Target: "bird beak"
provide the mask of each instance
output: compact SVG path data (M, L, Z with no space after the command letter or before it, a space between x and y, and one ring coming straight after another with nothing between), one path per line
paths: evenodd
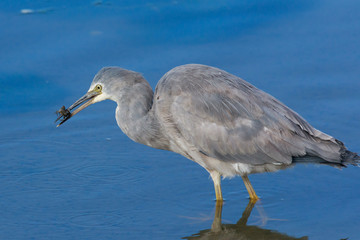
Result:
M56 112L58 115L58 117L55 122L56 122L60 120L62 121L56 126L58 127L82 110L94 103L94 98L102 93L94 90L88 92L74 103L67 109L65 109L64 105L61 109ZM75 108L80 105L82 105L76 109L72 112L70 111Z

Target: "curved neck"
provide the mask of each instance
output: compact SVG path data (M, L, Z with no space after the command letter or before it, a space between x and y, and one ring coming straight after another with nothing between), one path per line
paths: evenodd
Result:
M144 78L143 81L121 90L117 99L113 99L117 102L116 115L116 119L119 126L126 135L134 141L155 148L168 150L168 140L162 132L160 128L160 125L152 107L153 103L153 91L147 81Z

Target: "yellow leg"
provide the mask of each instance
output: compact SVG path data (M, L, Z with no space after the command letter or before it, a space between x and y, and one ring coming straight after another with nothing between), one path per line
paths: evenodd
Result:
M259 199L254 190L251 184L247 175L243 175L245 176L242 176L243 181L244 181L245 186L249 194L251 201L255 202Z
M211 171L210 174L214 183L215 192L216 196L216 200L219 201L223 201L222 193L221 188L221 177L219 173L215 171Z

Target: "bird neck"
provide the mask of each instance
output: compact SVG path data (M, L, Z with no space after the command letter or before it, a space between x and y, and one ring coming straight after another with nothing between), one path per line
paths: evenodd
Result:
M117 122L122 131L131 139L136 142L141 143L154 148L163 149L168 149L168 141L160 129L160 125L152 107L153 103L153 97L154 93L149 84L144 78L143 82L137 83L131 86L121 90L116 101L117 102L116 117Z

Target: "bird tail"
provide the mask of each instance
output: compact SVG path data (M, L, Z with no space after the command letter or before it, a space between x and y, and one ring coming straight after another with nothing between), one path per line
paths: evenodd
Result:
M314 139L306 142L306 146L307 153L305 156L293 158L293 163L316 163L321 164L328 165L339 168L345 167L348 165L360 166L360 156L356 153L349 151L342 142L336 139L332 138L331 140L323 140L317 139L316 144L313 143Z
M359 166L360 162L360 156L356 153L350 151L346 149L346 148L342 142L337 140L337 143L341 146L340 153L341 163L345 165L350 165Z

